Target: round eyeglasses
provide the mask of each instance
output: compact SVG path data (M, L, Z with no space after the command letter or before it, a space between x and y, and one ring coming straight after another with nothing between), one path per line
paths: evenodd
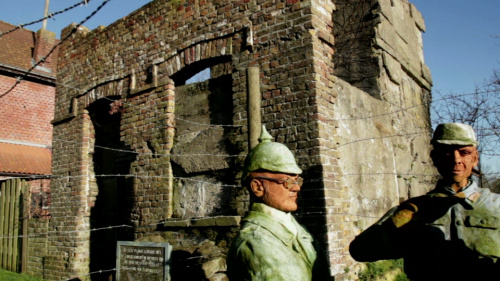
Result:
M272 181L279 184L283 184L286 189L290 189L293 185L298 185L300 188L303 184L303 178L299 177L297 179L289 178L285 180L286 179L280 179L276 178L266 177L258 176L260 177L252 177L255 179L262 179Z

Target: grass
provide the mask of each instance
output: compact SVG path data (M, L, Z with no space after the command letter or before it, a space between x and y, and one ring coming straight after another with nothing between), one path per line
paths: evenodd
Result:
M31 276L24 274L20 274L9 271L2 269L0 269L0 280L5 281L42 281L43 279Z
M403 271L403 259L397 260L385 260L374 262L366 263L367 268L359 273L359 277L361 281L371 281L379 279L385 280L404 281L409 281L409 280ZM388 276L393 275L392 278Z
M395 281L410 281L403 272L403 264L402 260L384 260L379 262L366 263L367 268L359 273L359 277L361 281L372 281L385 276L392 271L396 271L396 275L389 279ZM0 281L43 281L43 279L31 276L24 274L20 274L9 271L0 268Z

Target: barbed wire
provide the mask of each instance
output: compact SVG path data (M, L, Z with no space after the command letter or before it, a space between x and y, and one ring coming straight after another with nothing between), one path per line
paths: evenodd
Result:
M242 188L241 186L233 184L225 184L218 182L209 181L192 178L181 177L161 176L138 175L132 174L124 175L120 174L112 175L94 175L89 175L68 176L56 177L51 178L55 180L59 180L77 178L95 178L118 177L145 178L179 180L192 181L190 182L200 183L204 185L216 185L222 187ZM438 174L399 173L397 172L365 172L363 173L359 173L343 174L342 177L359 176L386 176L402 178L407 177L415 178L416 177L424 177L439 178ZM338 181L322 177L306 179L305 183L337 183ZM377 197L371 198L357 194L356 197L363 197L364 200L375 201L379 200L390 199L389 197ZM315 191L325 191L325 187L317 188L313 188L309 187L303 190L308 192ZM60 208L66 210L68 206L57 207L51 206L52 211ZM499 173L491 173L495 175ZM167 202L171 200L166 199ZM334 174L331 171L330 174Z
M212 124L196 122L189 120L183 119L179 117L175 117L176 120L179 120L188 123L198 125L213 127L233 127L240 128L244 126L242 125L236 125L218 124Z
M111 151L121 152L135 154L139 155L154 156L152 155L156 156L173 157L171 156L180 157L185 157L206 156L221 157L228 158L233 158L244 157L247 155L237 155L215 154L206 153L190 154L184 154L162 153L156 153L138 152L129 150L117 149L98 145L94 145L94 147L103 149Z
M214 154L209 153L189 154L161 153L141 152L136 152L138 151L120 149L98 145L93 145L95 147L106 150L133 154L138 155L153 156L162 156L167 157L171 156L180 157L185 157L208 156L216 157L233 158L243 158L247 155ZM343 146L360 142L365 141L379 140L388 138L403 137L419 135L427 135L430 133L426 130L423 131L400 134L390 135L373 137L369 137L337 144L337 148ZM296 155L296 159L313 158L316 156ZM494 156L492 157L500 156L500 154L485 153L481 153L481 155L486 156ZM72 142L67 140L55 138L55 140L66 142ZM334 151L336 149L324 148L330 150Z
M378 139L408 136L412 134L415 135L421 134L424 135L429 135L431 130L422 128L424 131L420 132L401 134L372 137L365 138L363 139L355 140L345 143L337 144L340 146L367 140L373 140ZM202 126L218 127L216 126L224 127L243 127L240 125L216 124L213 124L197 122L182 119L178 117L174 119L188 122L192 124L196 124ZM357 118L355 117L349 118L327 119L322 120L327 122L332 121L344 121L359 120L363 120L369 118L371 118L367 116ZM415 105L389 112L383 114L373 115L373 117L377 117L385 115L394 114L402 111L420 106L422 106L422 104L418 105ZM482 152L481 154L484 156L496 157L500 156L500 154L488 153ZM477 130L492 130L487 128L480 128ZM152 105L148 105L147 108L152 108ZM106 98L111 101L115 101L112 99ZM178 137L183 135L185 134L179 134Z
M118 225L116 226L110 226L91 229L80 230L62 231L50 231L42 233L30 234L26 235L10 236L0 236L0 240L1 239L22 238L25 237L29 238L45 236L60 234L69 234L73 233L90 232L98 231L103 230L107 230L119 228L134 228L133 226L127 225ZM59 218L67 218L76 217L74 216L63 216Z
M355 140L344 143L338 144L338 147L344 146L350 144L356 143L364 141L368 141L384 139L390 138L401 137L418 135L423 134L427 134L430 132L426 131L423 131L419 132L414 132L402 134L397 134L384 136L376 137L369 137Z
M118 225L103 227L86 229L72 230L65 231L61 230L48 231L44 232L27 235L9 236L2 236L0 239L5 238L17 238L28 237L32 238L48 236L58 236L76 233L114 230L118 229L129 228L135 229L136 227L125 224ZM330 216L343 216L341 217L349 216L358 218L362 218L374 220L379 219L380 216L372 215L357 214L345 212L331 213L321 210L323 211L313 211L296 213L295 216L299 219L304 219L306 220L310 218ZM139 226L146 228L165 224L167 222L171 222L198 221L208 218L212 219L217 218L224 218L227 216L204 216L206 217L192 218L171 218L161 222L145 224ZM80 276L79 277L116 271L116 267L111 269L94 271ZM193 256L184 259L182 260L209 258L213 256L216 252L210 254ZM348 254L339 249L336 250L327 250L327 252L337 255L346 255ZM62 216L58 218L73 218L76 216ZM65 280L71 280L75 278L74 276ZM383 198L377 198L377 200L381 200Z
M88 174L86 175L67 176L45 175L12 176L5 177L1 180L22 179L29 180L46 179L50 179L54 180L61 179L84 178L116 177L145 178L183 180L188 180L200 182L208 184L215 184L215 183L187 177L173 177L166 175L159 175L155 176L136 174ZM424 174L403 172L399 172L370 172L350 173L342 174L341 177L360 176L366 175L375 176L395 176L404 177L402 176L411 177L433 177L440 176L437 174ZM185 154L189 156L197 156L201 155L205 156L228 157L227 155L207 154ZM321 178L306 180L304 182L318 182L327 181L327 179ZM481 174L488 175L498 175L500 172L487 172ZM323 164L324 167L337 167L336 165L328 164ZM236 155L232 155L232 157L245 157L247 156ZM223 186L233 187L238 185L230 185L224 184ZM314 156L306 156L309 158L316 159ZM182 153L177 156L184 156ZM328 174L332 172L324 172ZM147 155L152 155L150 154L144 153ZM305 156L301 158L307 157Z
M97 175L91 174L89 175L61 176L50 175L50 176L45 175L35 176L6 177L2 180L19 179L25 179L29 180L40 179L46 179L48 178L52 180L72 179L91 178L123 177L138 178L165 179L180 180L184 180L197 182L214 185L218 185L220 184L208 181L204 181L199 179L186 177L180 177L164 175L153 176L149 175L131 174L105 174ZM394 172L375 172L371 173L367 172L363 172L361 173L356 173L342 174L342 176L388 176L398 176L427 177L433 177L440 176L437 174L402 173ZM320 178L313 178L311 179L305 179L304 183L327 182L334 182L328 179ZM234 187L239 187L239 185L234 184L225 184L221 186ZM335 167L337 166L325 164L324 167ZM491 173L494 174L500 174L498 173Z
M123 177L146 178L164 178L176 180L186 180L204 184L215 184L226 187L239 187L239 185L220 184L191 178L181 177L157 176L145 176L134 174L128 174L124 175L118 174L114 175L102 174L100 175L62 176L61 177L51 176L52 179L57 179L89 177ZM137 228L133 226L124 224L120 225L81 230L63 231L54 231L38 234L14 236L4 236L0 238L7 238L38 237L48 235L60 235L83 232L90 232L126 228ZM216 157L244 157L247 155L228 155L204 153L196 154L169 154L147 153L113 148L97 145L93 147L114 151L149 156L154 155L184 157L209 156ZM423 106L428 106L429 103L422 103L402 108L389 112L367 116L343 118L333 118L321 120L326 122L337 121L347 121L364 120L398 113ZM352 216L373 219L378 219L380 216L353 214L344 212L340 213L328 213L324 211L306 212L295 214L300 218L305 218L323 216ZM342 174L342 176L361 176L365 175L374 176L406 176L429 177L437 177L437 174L418 174L389 172L378 172L376 173L360 173ZM422 134L429 135L429 130L425 131L374 137L369 137L338 144L339 147L359 142L373 140L418 135ZM178 117L175 117L176 120L192 124L213 127L244 127L240 125L211 124L196 122ZM99 274L116 271L116 267L111 269L101 270L88 273L77 277L89 276L95 274ZM201 218L191 218L175 220L169 219L169 222L192 220L201 220L205 218L217 218L213 216L209 216ZM334 182L330 180L322 178L306 180L306 183L323 182ZM25 78L36 66L44 61L52 52L43 58L30 69L21 80ZM0 34L0 37L13 31L36 22L22 25L10 31ZM142 227L149 227L163 224L166 222L160 222L139 226ZM79 89L60 83L55 83L66 87L70 87L82 93L89 91ZM15 85L5 93L0 96L0 98L7 94L20 83L19 78ZM328 251L346 257L345 251ZM296 158L317 158L314 156L299 156ZM75 7L91 0L85 0L71 7ZM208 254L203 256L191 257L186 259L192 259L204 257L208 257ZM380 200L384 198L376 197L378 198L365 198L369 200ZM430 102L439 102L447 99L445 98L438 100ZM42 19L51 18L56 13ZM58 218L74 217L76 216L65 216ZM311 191L324 189L307 189ZM74 279L76 277L70 277L67 281ZM473 93L469 94L464 94L461 96L476 94ZM58 141L68 141L66 140L58 139ZM85 19L77 27L86 21ZM32 180L33 177L26 177ZM58 207L51 207L58 210ZM62 209L67 207L59 207ZM326 196L325 199L330 199ZM61 12L69 10L67 9Z
M326 119L322 121L340 121L361 120L383 116L393 114L426 105L429 103L423 103L421 104L417 104L386 113L373 115L369 116L359 117L344 118L332 119ZM174 117L178 120L194 124L215 127L215 126L230 127L243 127L240 125L209 124L201 123L183 119L178 117ZM106 0L91 14L88 17L75 27L70 35L81 25L89 19L93 17L109 0ZM431 101L431 103L439 102L447 99L454 98L458 96L476 95L479 92L477 91L473 93L467 93L459 95L448 96L444 96L440 99ZM69 10L88 2L89 1L82 1L63 10L57 12L51 15L63 13ZM12 30L5 33L0 34L1 35L11 32L23 26L29 25L38 22L52 16L48 16L28 24L23 24L16 28ZM351 143L357 142L365 140L370 140L382 138L395 137L402 135L394 135L392 136L385 136L377 138L369 138L352 141ZM32 70L40 63L44 61L48 56L47 55L31 68L25 75L26 75ZM85 90L78 89L74 87L69 86L62 83L56 83L66 87L70 87L79 91L80 92L85 92ZM15 85L5 93L0 96L0 98L12 90L20 81L18 78ZM49 54L50 55L54 49L66 39L70 36L69 35L57 45L53 48ZM482 155L495 156L500 156L500 154L484 154ZM340 146L348 144L349 143L340 144ZM116 80L116 77L112 78Z
M125 224L115 225L102 227L73 230L52 230L24 235L0 236L0 239L25 238L34 238L38 237L64 235L78 233L83 233L101 231L130 228L130 229L155 227L169 223L188 222L194 223L208 219L224 219L229 216L219 215L217 216L189 217L187 218L171 218L165 219L160 222L150 223L146 223L136 226ZM304 212L298 212L293 215L299 218L307 217L332 216L351 216L375 219L381 216L367 215L355 214L343 212L339 213L328 213L325 211L306 211ZM58 217L51 217L54 218L74 218L79 216L60 216ZM44 220L46 218L37 218L40 220Z
M428 104L418 104L407 107L398 109L393 111L375 115L370 116L356 117L347 118L327 119L321 120L326 122L333 121L344 121L361 120L383 116L397 113L414 108L416 108ZM224 127L242 127L242 125L213 124L202 123L175 117L175 119L181 121L204 126L217 127L217 126ZM338 145L341 146L362 141L379 139L395 137L406 136L412 134L416 135L420 133L415 133L400 134L389 136L375 137L371 137L363 139L356 140ZM500 156L500 154L482 153L482 155L494 157ZM240 155L234 156L220 155L219 157L241 157ZM206 154L204 155L188 155L191 156L213 156L215 155ZM439 102L448 98L442 98L442 99L434 101L432 102ZM469 93L468 94L464 94L461 96L472 95L476 93ZM85 92L84 90L80 90L76 88L72 87L80 92ZM428 131L423 131L422 134L428 134ZM138 153L131 151L121 151L123 152ZM113 99L105 98L111 101L115 101ZM61 82L57 84L63 85ZM152 105L148 106L152 108ZM106 149L112 149L111 147Z
M370 115L366 116L333 118L324 118L320 120L323 121L330 122L355 121L364 120L374 118L386 116L406 111L411 109L429 105L432 103L436 103L449 100L457 97L461 97L473 95L477 93L465 93L463 94L443 97L439 99L428 102L421 103L410 105L406 107L403 107L383 113ZM175 117L176 119L181 120L185 122L194 124L199 125L210 126L233 127L242 127L242 125L220 124L212 124L196 122L189 120L183 119L179 117ZM70 88L82 93L88 92L88 90L83 90L70 86L64 86ZM106 99L110 101L116 101L108 97L104 97L101 99ZM151 108L156 109L151 105L147 105L146 108ZM131 103L124 102L123 99L121 101L125 104L129 104ZM392 106L397 106L396 104L392 104ZM483 129L488 129L487 127ZM62 85L61 83L58 84Z
M82 277L90 276L96 274L100 274L110 272L114 272L118 269L114 268L111 268L113 269L100 270L88 273L88 274L81 275L77 276L73 276L67 279L63 280L64 281L73 281Z
M323 118L322 121L327 122L331 122L354 121L363 120L390 115L427 105L425 102L421 104L417 104L387 112L385 113L368 116L355 117L345 118ZM221 124L203 123L185 119L175 116L174 119L196 125L212 127L235 127L240 128L244 125ZM402 136L406 136L410 134L420 134L418 133L407 133L403 135L397 135L377 137L369 137L365 139L356 140L349 143L359 142L359 141ZM147 109L151 109L158 114L164 114L161 112L157 112L158 110L150 104L145 107ZM500 156L500 154L482 153L482 155L493 156ZM430 134L430 129L420 132L424 135ZM490 128L477 128L478 131L485 130L493 130ZM432 102L439 102L450 98L443 98ZM102 98L110 101L114 101L116 100L106 97ZM475 93L462 94L462 96L472 95ZM348 143L340 144L338 145L341 146L345 145ZM128 104L125 101L124 104ZM184 134L178 135L180 136Z
M450 96L443 96L443 98L420 104L413 105L390 112L362 117L343 118L333 119L326 119L323 121L341 121L362 120L366 119L379 117L397 113L422 106L426 106L431 103L435 103L446 100L451 99L462 96L474 95L478 93L477 90L476 92ZM53 51L57 46L61 44L80 26L93 16L103 6L110 0L105 0L95 11L84 20L77 25L69 35L62 40L56 45L52 49L47 56L43 58L35 64L32 68L27 71L23 77L18 77L18 79L11 89L1 95L0 94L0 98L5 95L18 85L22 79L34 69L37 65L45 60ZM81 93L87 92L89 90L84 90L58 82L55 84L65 87L73 89ZM178 117L175 117L179 120L181 120L195 124L201 124L189 120L185 120ZM220 125L218 126L237 127L242 127L239 125ZM106 80L112 81L117 79L117 77L113 75L113 76ZM73 6L82 5L80 4L86 1L83 1ZM217 126L215 125L208 125L211 126Z
M86 22L90 19L100 10L111 0L104 0L93 12L73 28L67 35L51 48L47 55L43 57L38 61L34 63L32 67L22 74L22 76L18 76L13 86L4 93L0 95L0 98L8 94L16 88L21 82L23 80L40 64L46 60L57 48L67 40Z
M0 31L0 38L3 36L13 32L19 29L23 29L26 26L32 25L43 21L50 18L54 18L54 16L67 12L79 6L86 4L93 0L84 0L77 3L62 10L58 11L54 13L50 13L46 16L40 19L30 22L22 24L20 24L14 28L5 32L1 33Z

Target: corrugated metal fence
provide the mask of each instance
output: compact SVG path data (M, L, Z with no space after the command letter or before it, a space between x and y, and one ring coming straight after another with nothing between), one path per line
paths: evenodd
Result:
M25 234L27 234L27 226L29 211L27 201L29 197L29 186L25 180L15 179L11 179L2 183L0 197L0 267L7 270L15 272L20 272L24 268L26 257L25 253L27 248L27 240Z

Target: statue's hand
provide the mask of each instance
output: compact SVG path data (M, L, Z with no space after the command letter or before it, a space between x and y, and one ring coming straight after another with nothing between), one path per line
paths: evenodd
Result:
M432 222L446 214L447 211L454 205L464 200L466 196L461 192L451 196L439 193L411 198L400 205L395 213L390 217L396 229L406 225L411 222L412 223L419 224Z

